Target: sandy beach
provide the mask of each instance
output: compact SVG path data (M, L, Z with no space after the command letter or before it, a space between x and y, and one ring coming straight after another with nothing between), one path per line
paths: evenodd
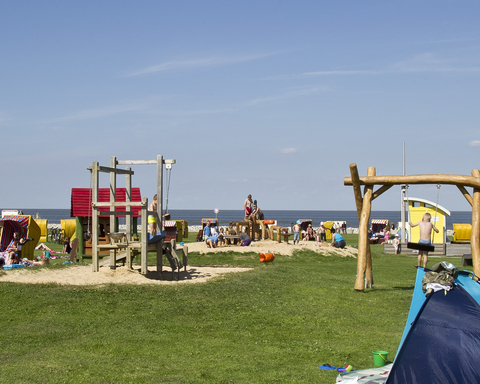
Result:
M156 272L156 266L149 266L149 273L145 275L140 274L140 266L135 266L132 271L124 267L117 267L114 271L107 266L101 267L99 272L93 273L90 265L71 265L61 269L50 269L46 268L38 269L34 267L8 271L0 277L0 282L12 282L34 284L54 283L56 284L77 286L81 285L92 286L111 284L144 284L157 285L201 283L214 278L220 277L228 273L237 273L251 270L251 268L213 267L187 266L187 271L183 268L180 273L179 281L172 280L172 274L169 267L165 266L161 281ZM253 246L246 247L232 246L224 246L213 249L207 248L204 242L192 243L187 244L189 253L198 252L203 254L229 251L241 253L250 252L260 253L273 252L278 258L291 256L295 250L304 249L310 249L324 256L336 254L341 256L357 258L357 248L347 246L345 249L336 249L328 246L316 247L314 242L302 242L298 245L268 241L253 242Z

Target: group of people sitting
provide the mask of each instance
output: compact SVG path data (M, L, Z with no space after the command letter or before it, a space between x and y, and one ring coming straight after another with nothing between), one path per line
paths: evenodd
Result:
M225 236L224 229L222 228L218 229L218 226L214 225L213 223L209 223L204 227L203 232L203 239L204 239L207 246L207 248L216 248L220 245L224 244L225 240Z
M388 226L385 226L384 229L379 232L374 233L372 228L371 227L368 231L368 236L370 240L370 243L381 244L388 243L388 241L390 237L390 231Z
M37 251L45 251L42 256L38 256L33 260L29 260L22 256L22 247L29 241L33 241L33 238L22 238L19 232L14 232L12 242L4 252L0 252L0 265L7 265L22 264L28 267L49 264L51 257L55 258L55 256L51 256L51 254L56 252L43 243L38 244L34 249ZM70 237L66 237L64 243L62 251L63 254L70 254L72 250L72 242Z
M311 224L308 224L307 228L304 232L303 236L303 240L306 241L315 240L317 246L322 246L323 243L326 242L326 235L327 229L324 224L324 222L320 222L318 231L314 230ZM344 239L333 225L330 230L332 237L332 241L330 245L337 248L345 248L346 244ZM293 224L292 229L294 233L294 237L293 244L299 244L301 232L301 226L298 222Z
M237 235L236 231L233 227L232 223L230 223L229 227L225 229L222 227L218 228L218 226L213 223L207 223L204 228L197 233L196 241L205 241L207 248L216 248L220 246L225 245L230 239L226 239L225 235ZM233 243L242 246L247 246L251 244L251 237L244 233L240 233L238 239L232 240Z
M22 248L28 241L32 241L32 238L22 238L19 232L14 232L13 236L13 240L11 244L7 247L6 251L0 253L0 264L5 265L24 264L22 265L28 266L43 265L48 263L50 259L43 257L37 260L29 260L26 258L22 258Z

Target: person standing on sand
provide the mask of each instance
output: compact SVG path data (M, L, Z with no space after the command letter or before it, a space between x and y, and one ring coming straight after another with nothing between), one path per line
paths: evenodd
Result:
M417 244L431 245L431 235L433 229L437 234L439 231L430 221L432 216L428 212L423 215L422 221L415 223L409 222L410 227L420 226L420 239ZM427 268L428 251L423 251L419 250L419 254L418 259L417 266L421 267L422 256L424 258L423 263L423 268Z
M294 233L293 245L295 245L295 243L299 244L300 236L301 227L300 224L296 223L295 224L292 229Z
M246 218L247 217L251 215L253 210L253 203L252 196L250 193L244 203L244 209Z
M317 239L316 241L320 243L322 242L326 242L326 229L324 225L324 222L320 222L319 231L318 229L317 235Z
M209 237L211 236L211 231L212 233L210 223L206 223L206 224L203 230L203 236L205 240Z

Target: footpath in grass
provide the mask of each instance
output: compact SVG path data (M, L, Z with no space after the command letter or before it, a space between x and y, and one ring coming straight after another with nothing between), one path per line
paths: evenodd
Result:
M334 256L323 256L311 251L298 252L289 257L278 255L272 266L260 264L256 253L238 255L234 253L209 255L190 254L191 265L234 265L255 267L250 271L226 276L202 284L159 286L112 285L104 287L74 287L2 283L0 320L5 330L0 342L0 356L2 360L1 383L135 383L158 382L193 383L211 382L226 383L334 383L338 372L320 370L318 366L326 363L340 367L350 363L356 369L373 367L372 350L389 350L389 357L394 357L407 318L416 272L414 259L405 255L384 255L379 248L372 247L375 288L360 292L353 291L357 259Z

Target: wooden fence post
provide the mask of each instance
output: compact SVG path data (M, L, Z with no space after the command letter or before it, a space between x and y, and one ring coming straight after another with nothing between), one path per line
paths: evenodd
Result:
M471 244L472 259L473 269L475 275L480 276L480 211L480 188L474 188L473 193L472 216ZM471 171L473 176L480 179L480 172L477 168Z

